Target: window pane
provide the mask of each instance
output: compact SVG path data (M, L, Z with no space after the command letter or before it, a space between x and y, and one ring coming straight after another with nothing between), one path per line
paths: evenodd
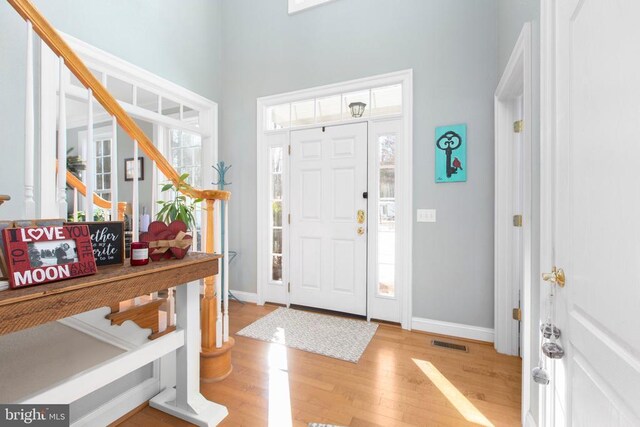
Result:
M103 169L105 173L110 173L111 171L111 156L108 156L103 158Z
M105 156L109 156L111 153L111 140L106 140L104 141L103 142L103 155Z
M112 95L118 100L131 104L133 103L133 85L117 78L111 76L107 76L107 88Z
M273 243L272 250L273 254L281 254L282 252L282 230L280 229L274 229L273 232Z
M380 170L379 183L378 222L378 295L390 297L395 297L395 157L396 135L385 135L378 138L378 149Z
M180 118L180 104L172 100L166 98L162 98L162 115L173 118L178 119Z
M282 173L282 166L283 148L281 147L273 147L275 148L271 148L271 169L273 173Z
M313 124L315 120L315 100L309 100L291 104L291 126L299 126L304 125Z
M395 165L395 157L396 135L391 135L389 136L381 136L379 139L379 145L380 165L383 166Z
M266 130L274 130L288 128L290 124L290 104L283 104L281 105L274 106L266 108Z
M342 103L341 95L337 95L329 97L317 99L316 104L316 114L317 122L323 122L341 120L341 101Z
M272 186L272 198L276 200L281 200L282 198L282 175L280 174L275 174L273 175Z
M395 198L395 168L389 168L387 169L380 169L380 199Z
M104 188L102 182L103 182L102 177L102 175L97 175L96 178L96 190L101 190Z
M379 229L385 231L395 231L395 201L381 201L379 204Z
M275 255L273 256L272 257L272 280L275 281L282 281L282 257L280 256Z
M102 145L102 141L95 141L95 155L99 157L103 155Z
M348 119L352 118L351 112L349 106L352 103L357 102L361 102L367 105L366 106L362 117L366 117L369 115L370 105L370 90L355 92L343 94L343 119Z
M272 214L273 226L276 227L281 227L282 225L282 202L278 201L274 201L273 203L272 201Z
M395 86L390 86L378 88L372 90L371 99L372 104L371 115L384 115L402 113L402 85L393 85Z
M103 188L106 190L110 190L111 188L111 174L104 174L103 177Z
M199 111L198 111L186 106L183 106L183 121L196 126L199 127Z
M102 165L103 161L103 159L104 158L100 157L96 159L96 172L97 174L101 174L103 171Z
M142 88L137 88L137 106L152 112L158 112L158 102L159 96L155 93L149 91Z

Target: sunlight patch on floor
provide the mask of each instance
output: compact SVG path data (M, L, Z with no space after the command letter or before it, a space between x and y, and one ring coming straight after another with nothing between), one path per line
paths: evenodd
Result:
M287 357L287 349L284 345L278 344L269 344L268 363L269 361L269 400L268 423L269 427L288 427L292 426L292 418ZM279 327L276 333L278 343L285 343L285 330Z
M413 361L449 401L467 421L483 426L490 427L495 426L465 397L431 362L417 359L412 359Z

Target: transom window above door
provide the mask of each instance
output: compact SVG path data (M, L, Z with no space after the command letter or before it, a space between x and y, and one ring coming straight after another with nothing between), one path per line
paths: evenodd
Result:
M402 85L397 85L386 86L346 93L338 93L333 95L307 99L303 99L299 101L270 106L266 108L264 125L266 131L272 131L318 124L327 124L341 121L360 120L375 117L395 116L402 114ZM364 105L364 112L357 111L357 107Z

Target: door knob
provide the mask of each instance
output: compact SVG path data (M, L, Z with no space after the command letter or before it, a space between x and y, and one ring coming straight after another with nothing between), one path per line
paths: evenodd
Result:
M562 288L565 286L566 280L565 274L563 270L559 269L554 266L551 273L543 273L542 276L543 280L551 283L555 283Z
M365 232L364 227L358 227L357 231L358 235L363 235Z
M360 224L364 224L365 220L365 211L363 210L358 210L357 213L357 223Z

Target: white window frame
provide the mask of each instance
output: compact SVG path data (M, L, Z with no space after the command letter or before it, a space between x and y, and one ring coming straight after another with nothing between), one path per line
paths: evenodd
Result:
M288 0L288 13L291 15L313 7L315 7L335 0Z
M364 117L360 119L348 119L332 122L331 125L359 122L367 122L369 129L369 151L377 145L377 138L373 139L376 129L384 130L385 124L395 122L399 123L401 138L396 150L396 296L392 298L377 295L377 263L368 261L368 273L367 294L368 318L384 318L373 312L374 300L396 301L400 315L399 319L404 329L410 330L412 315L412 279L413 171L412 155L413 147L413 69L397 72L261 98L257 99L257 262L257 304L265 304L270 286L276 284L271 279L271 240L270 180L266 179L270 171L270 147L281 146L287 151L291 131L322 126L318 123L304 126L274 130L265 130L264 114L268 107L281 104L398 84L402 84L402 113L377 117ZM377 216L377 197L372 197L377 187L377 164L371 169L374 156L369 155L369 213ZM280 293L275 297L269 294L269 301L287 304L289 295L285 289L290 275L284 262L282 278L279 289ZM284 219L289 213L287 192L283 196L283 256L288 257L288 225ZM377 231L369 227L369 254L377 253ZM284 172L283 189L288 187L288 162L284 162ZM377 219L368 224L377 223Z

